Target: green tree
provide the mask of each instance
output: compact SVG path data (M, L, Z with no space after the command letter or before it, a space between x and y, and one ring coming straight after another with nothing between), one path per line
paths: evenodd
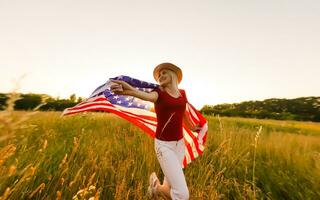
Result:
M76 94L71 94L69 98L71 102L76 102Z

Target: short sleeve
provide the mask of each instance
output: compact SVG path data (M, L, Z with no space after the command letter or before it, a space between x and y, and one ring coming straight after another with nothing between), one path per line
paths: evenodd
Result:
M154 91L158 93L158 97L157 102L159 101L161 95L161 91L160 88L157 87L152 90L150 91L153 92Z
M158 87L153 89L152 88L151 92L156 91L158 94L159 96L160 92Z
M188 101L185 90L181 89L180 91L182 95L186 100L188 103Z

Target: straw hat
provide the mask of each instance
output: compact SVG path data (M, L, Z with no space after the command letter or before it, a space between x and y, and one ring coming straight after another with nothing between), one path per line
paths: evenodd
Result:
M175 65L171 63L162 63L158 65L157 65L154 70L153 73L154 79L157 81L159 74L159 72L163 69L167 69L171 70L176 73L178 79L178 83L180 83L182 79L182 70L178 67Z

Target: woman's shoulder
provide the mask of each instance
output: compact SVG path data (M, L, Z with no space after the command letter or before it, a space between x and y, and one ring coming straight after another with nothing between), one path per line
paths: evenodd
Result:
M161 91L163 90L161 89L160 86L153 88L152 91L158 91L156 92Z
M180 93L184 95L186 94L186 91L183 89L179 89Z
M180 92L183 97L188 101L187 99L186 92L184 89L179 89Z
M150 91L153 92L154 92L154 91L158 93L159 97L161 94L162 96L163 90L160 86L158 87L156 87Z

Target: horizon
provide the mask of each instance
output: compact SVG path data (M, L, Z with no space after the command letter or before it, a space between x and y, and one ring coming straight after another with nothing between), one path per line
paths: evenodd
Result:
M126 75L149 82L154 82L152 72L156 65L163 62L172 62L183 70L183 78L180 87L186 90L189 101L198 109L204 106L274 98L285 98L289 99L310 96L320 96L319 84L320 62L319 58L320 50L320 2L308 0L253 2L244 0L227 2L211 1L192 2L194 1L156 2L143 0L135 1L76 1L69 0L47 1L29 0L31 1L0 1L0 66L2 70L0 77L0 92L11 92L15 86L14 79L24 76L18 92L44 93L54 97L68 98L72 94L86 98L100 85L106 82L108 78L122 75Z
M285 98L278 98L276 97L257 100L254 99L242 101L240 102L225 102L214 104L205 104L201 106L203 107L197 108L199 110L203 108L205 106L215 106L225 104L239 104L247 102L249 102L264 101L273 99L282 100L292 100L302 98L320 98L320 96L299 96L301 97ZM48 95L54 99L57 100L67 100L71 98L69 97L74 94L72 94L68 95L70 96L65 97L56 96L52 96L48 94L42 93L35 93L31 92L27 93L15 92L21 95L31 94L40 95ZM79 97L84 100L89 97L85 97L79 96L75 94L76 96L76 101ZM9 94L13 92L5 93L0 91L0 94Z

